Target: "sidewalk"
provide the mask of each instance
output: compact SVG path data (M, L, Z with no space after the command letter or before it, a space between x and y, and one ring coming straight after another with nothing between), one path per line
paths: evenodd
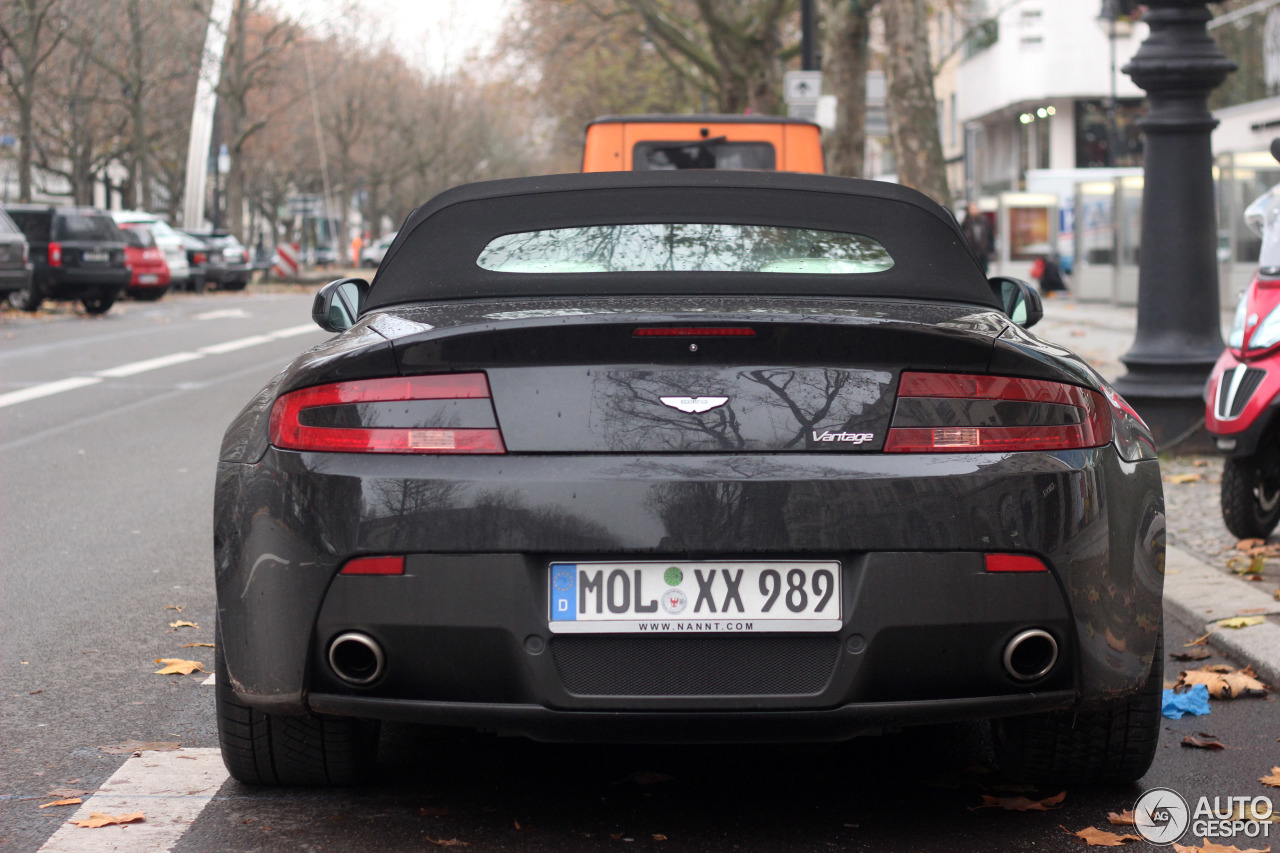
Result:
M1251 665L1263 682L1280 689L1280 601L1274 597L1279 576L1275 567L1264 571L1262 583L1242 580L1230 568L1248 560L1234 548L1235 542L1222 524L1218 499L1221 464L1214 456L1197 459L1163 457L1160 463L1164 472L1169 536L1164 599L1168 614L1198 633L1209 633L1209 644L1243 664ZM1126 371L1119 358L1133 345L1137 309L1060 299L1045 300L1045 317L1032 331L1037 335L1074 350L1111 382ZM1221 628L1217 621L1238 615L1267 615L1266 623L1241 629ZM1232 311L1223 311L1224 337L1230 326Z

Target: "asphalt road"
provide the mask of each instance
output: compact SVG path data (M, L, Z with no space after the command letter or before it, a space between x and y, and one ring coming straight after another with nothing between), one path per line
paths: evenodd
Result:
M155 304L124 303L100 319L65 310L29 317L0 312L0 851L38 851L63 825L75 807L39 808L51 792L88 794L156 764L99 749L131 741L181 742L184 750L216 747L212 690L201 676L155 676L156 658L186 658L212 666L211 649L184 644L212 641L211 501L215 461L223 428L250 396L296 352L324 338L309 322L309 294L248 294L171 298ZM1116 789L1070 790L1056 811L1019 813L980 806L983 794L1046 797L1060 792L1005 789L989 771L988 745L976 725L907 730L834 747L575 747L391 726L385 730L377 782L355 791L255 790L227 780L211 797L179 779L169 794L196 802L192 818L178 819L173 842L145 842L141 828L74 829L83 850L270 851L419 851L456 840L471 850L866 851L1072 850L1084 845L1061 829L1107 828L1106 813L1130 808L1145 788L1168 786L1189 798L1276 794L1257 781L1280 761L1280 716L1272 699L1214 703L1211 716L1165 722L1157 764L1139 784ZM1183 748L1183 735L1209 731L1230 748L1219 752ZM1166 643L1172 652L1193 638L1186 628L1167 622ZM1189 664L1167 662L1169 678ZM178 619L201 627L169 628Z

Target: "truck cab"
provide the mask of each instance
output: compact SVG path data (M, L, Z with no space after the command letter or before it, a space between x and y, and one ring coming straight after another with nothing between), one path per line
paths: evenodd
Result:
M583 172L694 169L737 169L823 173L824 165L819 126L809 121L782 117L757 115L634 115L600 117L587 126Z

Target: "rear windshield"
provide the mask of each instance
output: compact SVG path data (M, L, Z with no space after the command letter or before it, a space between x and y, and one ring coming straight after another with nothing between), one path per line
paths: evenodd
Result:
M127 246L138 248L151 248L155 246L155 242L152 234L147 228L138 226L125 226L120 229Z
M77 240L115 242L123 242L114 221L110 216L76 213L67 213L59 216L56 228L56 240Z
M25 234L29 240L37 242L48 242L50 238L50 228L51 214L47 211L9 211L9 216Z
M652 171L690 169L776 170L776 153L772 144L765 142L727 142L720 138L701 141L669 142L648 141L637 143L633 148L632 171Z
M4 212L0 209L0 234L12 235L21 234L20 230Z
M774 226L689 223L588 226L506 234L489 242L476 261L483 270L516 273L710 272L771 273L828 275L883 272L895 264L887 250L872 238L858 234Z

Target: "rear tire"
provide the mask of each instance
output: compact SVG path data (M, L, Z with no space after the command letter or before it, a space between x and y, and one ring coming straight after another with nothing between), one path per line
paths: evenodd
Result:
M1161 727L1160 709L1163 686L1163 632L1157 639L1151 669L1142 687L1129 697L1106 701L1088 708L993 720L993 738L997 763L1005 774L1017 780L1046 785L1101 784L1121 784L1135 781L1146 773L1154 759Z
M116 300L116 294L114 294L85 297L80 300L85 312L91 315L98 315L105 314L112 307Z
M23 289L9 292L7 297L10 305L19 310L30 312L38 311L43 301L43 296L38 283L33 278Z
M1262 461L1256 455L1239 459L1227 458L1224 463L1221 485L1221 505L1225 526L1238 539L1259 538L1265 539L1273 532L1280 520L1280 482L1274 482L1263 473Z
M215 645L215 698L218 732L223 761L231 776L246 784L289 786L323 786L356 784L368 777L376 761L380 723L363 719L309 715L291 716L266 714L238 702L231 690L219 632Z

